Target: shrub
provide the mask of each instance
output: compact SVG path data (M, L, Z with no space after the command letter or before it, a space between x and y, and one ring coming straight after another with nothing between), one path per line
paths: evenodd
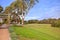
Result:
M0 23L0 27L2 24L3 23Z
M60 20L56 21L55 21L50 25L53 27L60 27Z
M13 31L15 30L11 27L10 26L9 30L11 38L11 40L18 40L18 37L17 39L18 35Z

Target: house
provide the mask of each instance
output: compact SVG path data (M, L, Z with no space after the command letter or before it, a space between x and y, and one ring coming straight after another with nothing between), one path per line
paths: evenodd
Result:
M7 14L0 14L0 23L3 23L5 18L6 20L7 18Z

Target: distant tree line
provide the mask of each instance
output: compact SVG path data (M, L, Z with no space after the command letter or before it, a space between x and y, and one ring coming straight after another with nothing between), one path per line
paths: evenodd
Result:
M52 27L60 27L60 18L56 19L49 18L49 19L37 20L32 20L24 21L24 24L36 24L34 23L39 24L51 24Z

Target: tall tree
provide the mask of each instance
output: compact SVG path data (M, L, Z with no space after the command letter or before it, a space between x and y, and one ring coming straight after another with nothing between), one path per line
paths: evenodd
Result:
M17 17L20 19L18 15L14 12L12 11L14 11L12 7L10 6L6 7L6 8L4 12L4 13L8 15L8 22L10 22L14 19L12 16ZM12 20L11 19L12 17ZM16 20L15 19L15 21L16 21Z
M3 11L3 7L1 5L0 8L0 13Z
M11 6L7 6L9 7L6 7L4 13L8 15L7 22L8 23L10 24L10 18L11 20L10 16L11 17L12 10Z
M24 24L24 19L26 14L28 13L29 9L31 9L36 3L37 2L39 1L37 0L17 0L11 4L12 8L18 12L16 13L22 17L22 24Z

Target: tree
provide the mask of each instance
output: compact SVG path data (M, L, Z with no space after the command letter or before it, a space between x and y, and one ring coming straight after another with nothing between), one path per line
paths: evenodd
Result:
M7 23L10 24L10 22L11 10L12 10L10 6L9 6L5 8L4 13L8 15L7 19Z
M6 8L4 12L6 14L8 14L8 22L10 22L14 19L13 17L15 17L16 17L16 20L13 21L16 21L17 20L17 16L19 19L20 19L18 15L14 12L12 11L14 11L12 7L10 6L6 7ZM12 16L13 16L12 18L11 16Z
M1 5L0 8L0 13L3 11L3 7Z
M22 18L22 25L24 20L24 15L23 10L24 12L27 7L28 6L24 4L27 4L24 2L23 4L23 1L22 0L18 0L14 2L11 4L11 5L14 10L18 11L18 16L19 14Z
M9 6L13 7L11 8L17 12L18 16L20 15L22 19L22 24L24 24L24 20L25 16L28 12L35 4L35 3L39 1L37 0L17 0L15 1Z

